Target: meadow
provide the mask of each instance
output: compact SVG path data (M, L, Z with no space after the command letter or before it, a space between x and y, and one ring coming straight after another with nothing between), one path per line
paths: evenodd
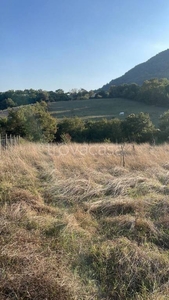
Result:
M52 102L48 103L48 109L51 115L59 120L65 117L69 117L70 118L75 117L79 117L85 120L96 120L104 118L110 119L114 118L118 118L122 120L130 114L137 114L141 112L148 113L153 123L158 127L159 116L169 109L166 107L160 107L149 105L139 102L132 101L127 99L119 98L114 98L112 99L108 98L105 99L98 99L80 100L64 101ZM8 113L8 109L0 110L0 117L7 117ZM119 116L120 112L124 112L124 115L120 115ZM13 108L16 110L21 106Z
M169 180L169 145L157 146L151 146L147 144L137 145L89 144L68 144L52 145L25 143L5 150L1 149L0 172L0 300L26 300L30 299L39 300L124 300L161 300L168 299L169 291Z
M123 119L130 114L133 113L138 114L136 113L142 112L149 113L150 117L154 124L158 125L158 120L161 114L168 109L165 107L159 107L147 105L146 104L129 100L120 98L112 99L106 98L108 99L95 99L83 100L69 101L53 102L48 105L51 115L59 119L65 117L72 117L77 116L84 119L92 119L96 120L101 118L105 118L109 119L114 118L118 118ZM120 112L124 112L124 116L119 115Z

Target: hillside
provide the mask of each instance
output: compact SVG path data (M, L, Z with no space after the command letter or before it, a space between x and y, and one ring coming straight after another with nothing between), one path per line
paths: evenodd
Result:
M63 101L50 103L48 107L51 115L59 119L66 117L72 117L77 116L83 119L95 119L95 120L103 118L111 119L112 118L118 118L123 119L129 115L129 114L133 113L138 114L136 113L144 112L149 114L151 119L155 125L158 125L158 120L161 114L162 114L167 110L166 107L158 107L147 105L143 103L120 98L109 98L105 99L95 99L85 100L67 101L69 102ZM119 113L124 110L124 116L120 116Z
M169 165L168 161L169 145L154 147L148 145L114 145L110 144L84 145L73 144L65 145L58 145L25 144L6 150L1 149L0 172L0 232L0 300L11 300L71 300L161 300L168 299L169 291L169 234L168 230L169 220ZM125 167L121 166L124 157Z
M108 90L111 85L120 85L125 83L127 84L131 83L135 83L141 85L144 81L152 78L156 78L160 79L161 78L165 78L169 79L169 49L168 49L164 51L151 58L147 61L136 66L127 72L122 76L113 80L112 80L107 84L102 87L103 90Z

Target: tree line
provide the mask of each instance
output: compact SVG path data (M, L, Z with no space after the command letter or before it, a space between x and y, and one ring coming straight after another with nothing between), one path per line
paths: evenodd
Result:
M164 78L165 79L158 79L154 78L154 79L144 81L144 83L140 86L134 83L130 84L124 84L117 86L111 86L107 92L102 89L96 91L92 90L88 91L82 88L78 90L79 89L72 89L70 92L66 93L61 89L54 91L36 90L32 89L18 90L11 90L4 92L0 92L0 109L4 109L17 106L32 104L43 101L48 102L66 101L77 100L86 100L94 98L124 98L129 99L135 101L142 102L150 105L163 106L169 106L169 80Z
M23 90L9 90L5 92L0 92L0 109L2 110L7 108L11 108L17 106L33 104L39 102L43 101L48 102L64 101L68 101L69 99L69 95L63 91L64 90L59 89L54 92L55 91L47 91L39 89L39 90L30 89L27 89Z
M155 79L147 80L140 86L136 84L123 84L119 86L111 86L109 90L109 97L112 98L125 98L144 103L151 105L162 106L169 106L169 80L164 78L165 79Z
M23 90L9 90L5 92L0 92L0 110L2 110L13 107L25 105L34 104L38 102L45 101L46 103L51 102L63 101L80 100L86 100L90 98L95 96L95 95L94 91L89 91L89 92L84 89L72 89L72 90L68 92L64 92L64 90L60 89L53 91L46 91L41 89L37 90L31 89L27 89Z
M144 142L154 143L169 142L169 111L167 111L159 118L159 126L157 129L152 122L148 114L141 112L138 114L131 114L123 120L116 118L110 120L106 119L103 119L95 121L91 120L85 121L82 119L77 117L71 118L65 118L59 121L52 117L48 111L46 102L42 101L37 103L34 105L24 106L17 109L10 109L7 117L3 118L0 118L0 135L19 135L28 141L41 142L64 142L95 143L107 142L118 143L125 142L146 143Z
M55 142L75 142L84 143L82 142L91 143L104 143L102 142L121 143L125 142L132 143L147 143L147 142L152 144L157 143L169 142L169 111L166 111L159 119L159 128L155 127L150 118L149 114L141 112L137 114L131 114L123 120L116 118L110 120L106 119L102 119L95 121L91 120L85 121L79 117L69 118L65 118L58 122L57 126L57 130L55 136Z

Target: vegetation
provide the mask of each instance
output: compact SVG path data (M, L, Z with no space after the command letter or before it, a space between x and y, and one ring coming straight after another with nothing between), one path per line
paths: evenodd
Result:
M73 101L64 102L66 101L59 102L55 102L48 104L48 108L51 115L59 120L65 117L71 118L75 117L79 117L85 120L98 120L104 118L108 119L117 118L124 120L124 118L133 113L137 114L141 112L148 113L153 123L158 127L158 118L168 109L165 107L161 107L151 106L141 102L132 101L124 98L106 98L102 99L79 100ZM120 112L124 112L124 115L119 115Z
M169 63L169 49L146 63L136 67L117 80L110 83L100 91L73 90L67 93L60 89L55 91L33 90L15 91L11 90L0 94L0 109L6 109L0 119L0 135L19 135L24 138L21 143L3 147L0 143L0 299L5 300L111 300L168 300L169 290L169 165L168 160L169 144L155 145L169 141L169 111L166 111L169 106ZM166 79L151 79L153 74L158 74ZM161 73L161 67L165 65L165 72ZM131 83L133 73L136 83ZM125 115L118 115L122 110ZM50 142L60 142L55 144Z
M49 103L49 107L53 107L53 103L64 102L63 106L68 110L71 105L72 109L71 113L74 114L78 113L78 106L82 107L81 106L80 102L85 100L89 100L84 104L86 105L85 110L87 111L89 106L93 106L95 102L96 109L94 106L94 116L97 116L96 112L99 105L99 103L93 101L93 99L103 99L106 105L106 98L112 98L116 100L111 100L112 104L116 101L120 109L120 100L116 98L121 98L125 99L123 110L127 108L127 101L126 99L151 105L169 107L169 80L165 78L159 79L154 78L149 80L144 81L142 85L140 86L134 83L130 84L122 84L117 86L111 85L108 91L100 90L96 92L92 91L87 91L83 89L78 90L74 89L67 93L62 90L58 90L54 92L50 91L36 90L12 91L8 91L0 94L0 109L4 110L4 109L23 105L27 105L32 104L43 101ZM68 103L75 101L80 101L73 104ZM106 114L111 115L110 112ZM137 103L136 106L140 107ZM152 111L152 107L150 110Z
M169 107L169 80L168 80L164 78L164 79L157 80L159 79L153 79L145 81L141 87L135 84L125 84L118 86L111 86L109 92L109 96L113 98L116 97L122 97L136 101L137 101L148 104L148 105L165 106Z
M154 126L150 119L148 114L145 114L141 112L137 115L133 114L129 115L121 124L122 128L122 135L124 138L124 140L126 140L129 142L135 142L139 143L152 142L156 134L156 131Z
M148 60L148 61L137 66L130 70L124 75L112 81L96 91L88 91L82 88L80 89L73 89L66 94L61 88L54 91L46 91L41 89L37 90L32 89L18 90L9 90L5 92L0 92L0 109L2 110L13 107L32 104L43 101L51 103L51 102L79 100L106 98L126 98L131 100L138 101L153 105L164 106L169 106L169 49L162 52Z
M51 101L49 102L58 101L65 101L69 99L67 94L65 94L63 90L60 89L55 91L56 92L51 91L37 90L30 89L27 89L23 90L9 90L5 92L1 92L0 95L0 109L5 109L9 107L13 107L23 105L33 104L34 103L44 101L46 102Z
M24 138L30 141L34 141L49 142L53 141L56 131L56 120L51 116L47 110L47 106L45 102L37 103L32 106L24 106L16 110L12 109L9 112L7 118L0 118L0 133L2 134L15 135L19 135Z
M105 300L111 299L122 300L152 300L167 299L169 292L169 234L168 230L169 220L169 202L168 198L169 170L168 157L169 145L158 146L126 144L122 145L98 144L88 145L71 144L54 146L42 144L27 143L1 151L0 170L0 221L1 225L0 244L0 300L25 300L29 299L40 300L96 299ZM125 160L125 167L122 166L122 154Z
M116 143L127 142L146 143L144 142L155 143L159 143L168 141L169 135L169 110L160 116L159 125L159 130L155 127L150 119L149 115L142 112L138 114L131 114L122 120L116 118L108 120L109 119L103 119L95 121L91 120L86 121L78 117L72 118L64 118L58 122L51 116L47 110L47 106L45 102L41 102L31 106L25 106L16 110L12 109L9 112L7 118L0 118L0 135L18 135L29 141L42 142L77 142L81 143L110 142Z
M157 135L157 131L151 121L148 114L141 113L137 115L132 114L122 121L118 119L114 119L110 120L104 119L97 121L88 121L86 122L79 118L64 118L57 126L56 141L58 142L62 141L63 135L69 137L69 141L78 142L89 142L87 143L110 141L108 142L119 143L123 141L140 143L143 142L152 142Z

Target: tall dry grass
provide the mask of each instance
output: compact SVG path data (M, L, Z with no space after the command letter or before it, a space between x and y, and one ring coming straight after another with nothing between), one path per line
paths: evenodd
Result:
M46 145L26 143L1 151L0 162L0 299L36 299L59 299L152 299L167 299L169 292L169 259L168 255L169 243L169 198L169 145L155 146L145 145L129 145L95 144L91 145L85 144Z

